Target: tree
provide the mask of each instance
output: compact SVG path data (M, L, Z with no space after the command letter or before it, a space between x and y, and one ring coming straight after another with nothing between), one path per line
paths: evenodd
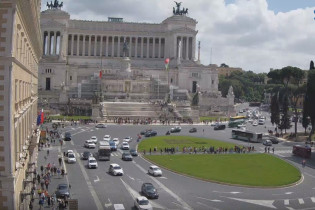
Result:
M285 130L285 134L286 133L286 129L292 128L291 127L290 116L288 110L289 112L289 100L288 95L284 95L284 97L282 107L282 115L280 121L280 123L278 127L281 131L282 134L282 130Z
M308 73L307 88L304 103L305 103L305 107L304 111L306 115L310 117L310 119L312 127L311 131L309 135L309 139L307 140L311 141L311 137L314 132L315 126L315 111L314 107L315 101L315 71L314 69L310 69Z
M220 65L220 67L224 67L229 68L229 66L227 64L223 63Z
M310 70L315 69L314 64L314 63L311 59L310 66Z
M303 110L302 121L302 125L305 130L305 135L306 133L307 128L310 123L310 121L309 117L308 117L306 112L305 105L307 103L303 103Z
M280 122L280 113L278 99L278 94L274 94L272 98L271 99L271 104L270 108L271 114L271 122L274 126L274 123L277 127L278 126Z

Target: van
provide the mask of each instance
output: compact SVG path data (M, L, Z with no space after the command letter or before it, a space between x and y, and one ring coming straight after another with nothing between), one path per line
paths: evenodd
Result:
M216 125L214 128L214 130L224 130L226 127L226 125L222 124L218 124L220 125Z
M71 137L72 137L70 132L66 132L65 135L64 140L67 141L71 141Z

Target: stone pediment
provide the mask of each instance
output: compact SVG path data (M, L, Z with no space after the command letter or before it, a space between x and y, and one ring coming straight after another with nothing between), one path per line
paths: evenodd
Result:
M65 28L66 26L66 24L63 24L59 22L52 20L49 21L44 23L41 23L41 27L57 28Z
M174 33L190 33L195 35L199 32L197 31L196 31L190 28L186 27L182 27L180 28L174 29L169 32Z

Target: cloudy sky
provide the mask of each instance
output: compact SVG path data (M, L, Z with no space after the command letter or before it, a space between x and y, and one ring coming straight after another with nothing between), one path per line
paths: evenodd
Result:
M210 62L219 65L224 62L231 67L240 67L246 70L251 70L255 72L269 72L269 68L280 68L291 65L304 69L308 69L310 60L315 60L315 22L314 18L315 0L192 0L181 0L182 6L189 9L189 17L196 19L198 21L197 28L198 31L197 40L201 42L201 62L207 66ZM166 0L63 0L64 4L63 10L69 12L72 19L95 20L107 20L107 17L122 17L127 22L140 22L159 23L168 17L172 15L172 9L175 5L174 1ZM42 0L42 10L46 9L47 0Z

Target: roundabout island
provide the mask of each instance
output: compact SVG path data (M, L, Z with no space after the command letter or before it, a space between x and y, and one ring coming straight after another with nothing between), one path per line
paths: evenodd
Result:
M245 147L234 144L211 139L202 138L187 136L158 136L142 140L138 146L138 151L144 154L144 158L155 164L174 172L206 181L214 182L222 184L244 186L248 187L275 188L289 186L294 184L300 181L302 176L300 172L297 168L285 161L273 155L269 154L257 153L253 147Z

